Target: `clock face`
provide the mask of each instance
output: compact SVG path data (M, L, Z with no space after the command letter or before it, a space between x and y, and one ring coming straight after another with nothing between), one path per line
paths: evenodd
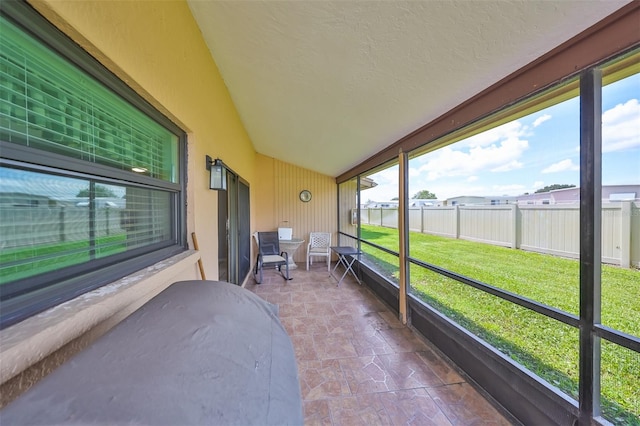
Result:
M304 190L300 192L299 196L300 200L304 202L308 202L311 200L312 196L310 191L308 190Z

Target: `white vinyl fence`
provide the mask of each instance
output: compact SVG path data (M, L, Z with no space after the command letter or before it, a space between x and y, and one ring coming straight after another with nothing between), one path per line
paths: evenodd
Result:
M0 249L8 249L39 245L61 243L67 241L87 241L90 236L90 223L88 207L67 206L63 207L6 207L0 207ZM94 220L93 231L96 238L123 233L125 230L122 226L121 213L123 209L113 208L98 208Z
M577 259L579 255L579 204L541 205L511 205L427 207L409 209L409 227L410 231L461 239ZM626 202L603 203L602 214L602 261L609 264L640 267L640 203ZM361 223L392 228L397 228L398 220L398 210L394 208L371 208L361 210Z

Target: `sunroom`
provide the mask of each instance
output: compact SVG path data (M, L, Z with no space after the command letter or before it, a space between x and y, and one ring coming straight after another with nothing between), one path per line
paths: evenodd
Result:
M178 281L206 279L231 283L260 295L271 286L313 285L323 262L306 271L306 243L311 232L331 232L333 246L350 247L357 282L349 282L452 366L509 422L527 424L640 424L640 3L624 1L598 2L430 2L34 1L0 2L0 297L0 363L2 406L19 400L25 391ZM296 269L290 282L268 280L257 287L253 276L257 254L253 233L289 228L299 245L289 251ZM322 281L331 295L348 288L327 274ZM343 269L334 253L331 267L340 279ZM328 416L333 424L349 424Z

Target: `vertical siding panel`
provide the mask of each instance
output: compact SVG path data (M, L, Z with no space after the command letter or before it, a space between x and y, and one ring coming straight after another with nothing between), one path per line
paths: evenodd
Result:
M631 202L630 211L630 215L629 224L631 232L630 240L629 244L630 256L630 263L636 267L640 268L640 202Z
M310 232L317 231L332 232L336 236L337 226L336 213L337 209L336 196L337 187L334 178L289 164L278 160L274 160L275 176L275 207L276 211L275 218L276 222L272 225L274 230L278 227L292 227L294 237L304 239L305 243L300 246L294 255L294 260L299 263L305 262L306 245ZM300 201L299 192L306 189L312 192L312 200L307 203Z
M602 221L602 256L603 260L613 263L613 262L620 261L622 257L621 246L622 248L621 233L622 225L621 216L622 208L617 205L606 204L603 206Z

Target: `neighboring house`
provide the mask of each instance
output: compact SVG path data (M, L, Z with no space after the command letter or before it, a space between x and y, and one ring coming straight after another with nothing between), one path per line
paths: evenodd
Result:
M125 200L117 198L96 198L95 201L96 208L125 208ZM75 206L80 207L89 207L89 199L85 197L79 199L75 202Z
M459 196L446 199L443 204L447 206L453 206L457 205L461 206L468 205L493 205L516 204L516 196Z
M0 207L54 207L58 205L57 201L45 196L25 193L13 192L2 192L0 195Z
M517 197L517 204L523 204L533 205L542 204L560 204L577 203L580 199L580 187L569 188L554 190L547 192L522 195ZM640 185L607 185L602 187L602 202L635 201L640 200Z
M409 201L409 208L424 207L428 207L437 206L438 204L438 200L434 199L412 199L410 200Z
M364 207L369 208L398 208L399 203L397 202L399 201L382 201L384 202L371 201Z

